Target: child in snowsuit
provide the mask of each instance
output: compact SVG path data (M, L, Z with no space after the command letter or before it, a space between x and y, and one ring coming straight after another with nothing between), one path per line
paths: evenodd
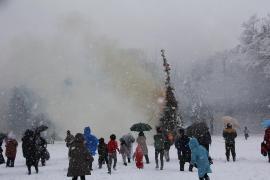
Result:
M231 160L230 159L230 152L231 152L233 159L234 162L236 160L235 145L235 139L237 136L236 130L233 127L232 129L232 124L228 123L226 128L225 128L223 132L223 136L225 140L225 144L226 154L227 161Z
M129 153L129 152L126 142L122 139L120 139L120 154L122 155L123 163L126 167L127 165L127 157Z
M72 177L72 180L77 180L80 175L80 180L85 180L85 175L91 175L89 164L92 158L89 152L84 143L84 138L83 134L80 133L76 134L76 135L74 140L70 146L69 151L69 166L67 175L68 177Z
M135 152L133 156L133 160L135 157L136 167L139 169L143 169L143 151L140 145L138 144L136 148Z
M99 165L99 169L101 169L104 162L107 164L108 167L108 150L107 145L104 140L104 138L100 138L99 140L98 151L99 157L98 161Z
M28 169L28 173L30 176L31 172L31 166L34 166L36 171L36 173L38 173L38 169L39 155L37 147L35 143L34 136L34 132L30 130L26 130L26 131L22 139L22 143L23 157L27 158L26 159L26 164Z
M18 143L15 138L15 135L14 135L10 133L8 136L8 138L6 140L6 156L7 158L6 167L14 167L14 164L16 156Z
M109 162L108 157L108 149L107 145L104 140L104 138L100 138L99 140L98 147L98 156L99 154L98 161L98 168L101 169L103 164L106 163L108 167Z
M111 171L112 161L114 161L113 165L113 169L116 170L117 158L117 150L119 153L118 143L117 145L116 137L113 133L110 137L110 141L108 143L108 151L109 163L108 168L109 166L108 171L108 173L111 174Z
M161 128L158 127L156 130L157 130L157 134L155 135L154 136L154 140L155 156L156 167L158 170L159 166L159 162L158 157L160 154L160 170L163 170L164 160L163 162L164 150L164 138L162 134Z
M200 180L210 180L210 179L207 173L211 173L212 172L210 168L210 164L208 158L209 158L208 153L208 151L201 145L199 143L196 138L191 138L189 142L189 146L191 150L191 164L198 168L198 175Z

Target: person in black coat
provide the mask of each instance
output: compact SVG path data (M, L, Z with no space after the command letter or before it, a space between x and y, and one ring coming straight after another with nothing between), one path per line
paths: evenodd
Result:
M39 154L40 159L41 159L42 166L45 166L46 164L47 148L47 142L44 138L40 136L40 133L36 133L35 136L35 142L37 146Z
M184 165L186 162L190 163L191 159L191 151L189 147L189 140L188 136L185 135L184 130L185 129L180 129L179 132L178 136L176 138L175 142L175 146L178 152L178 156L180 167L180 171L184 171ZM189 167L189 171L192 171L193 167L194 166L190 164Z
M34 166L37 174L38 172L38 164L39 160L38 151L35 141L34 136L34 132L30 130L26 130L26 131L22 139L22 145L23 155L26 159L26 164L28 169L28 173L30 176L31 172L31 167Z
M106 163L108 167L108 150L107 145L104 140L104 138L100 138L99 141L98 149L99 159L98 158L99 169L101 169L103 164Z
M231 152L233 160L234 161L236 160L235 145L235 138L237 137L237 133L235 129L232 126L232 124L228 123L226 127L223 131L223 136L225 140L225 144L226 156L227 161L231 160L230 159L230 152Z

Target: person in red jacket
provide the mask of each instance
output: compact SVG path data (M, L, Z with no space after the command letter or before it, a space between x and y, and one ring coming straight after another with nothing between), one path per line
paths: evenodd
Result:
M265 130L264 141L265 142L268 152L268 160L270 164L270 127L269 127Z
M113 133L111 136L110 134L110 141L108 143L108 155L109 159L108 157L109 161L108 168L108 173L111 174L111 171L112 161L114 161L113 165L113 169L116 170L117 156L117 150L119 153L118 143L117 145L116 137Z
M135 152L133 156L133 160L135 157L136 167L139 169L143 169L143 156L144 156L142 148L139 143L136 148Z
M8 136L8 138L6 140L6 152L5 154L7 158L6 167L14 167L14 164L16 156L18 143L16 140L14 135L10 133Z

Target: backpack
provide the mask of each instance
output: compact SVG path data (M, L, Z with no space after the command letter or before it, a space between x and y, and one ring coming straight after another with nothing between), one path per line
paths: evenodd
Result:
M156 150L163 150L164 148L164 139L162 135L155 135L154 138L154 146Z

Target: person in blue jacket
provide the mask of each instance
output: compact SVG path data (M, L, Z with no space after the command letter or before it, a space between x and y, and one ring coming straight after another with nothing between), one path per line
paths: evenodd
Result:
M85 145L87 148L89 152L92 157L95 156L98 144L98 140L92 133L91 135L91 131L90 127L85 127L84 132ZM93 158L92 161L90 163L90 170L93 170L92 167Z
M208 158L209 157L208 152L203 146L201 146L196 138L191 138L189 144L189 146L191 150L191 164L198 168L198 175L200 180L210 180L209 176L206 174L212 172L210 168L210 164Z

